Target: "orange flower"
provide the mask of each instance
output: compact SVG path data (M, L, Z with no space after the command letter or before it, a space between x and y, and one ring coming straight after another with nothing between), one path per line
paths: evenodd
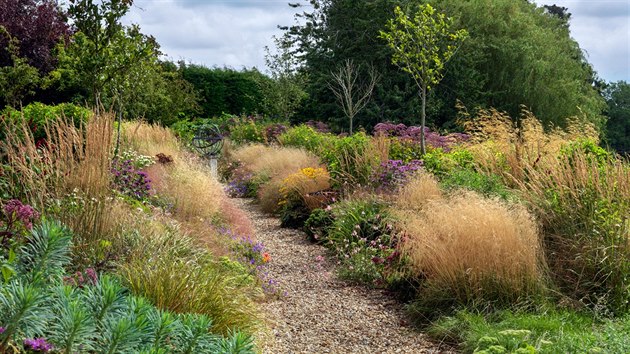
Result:
M265 263L269 262L271 260L271 256L266 252L265 251L262 255L263 261Z

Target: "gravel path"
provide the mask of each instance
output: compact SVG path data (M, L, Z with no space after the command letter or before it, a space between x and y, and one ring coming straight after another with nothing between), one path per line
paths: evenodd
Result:
M277 299L260 304L268 319L272 337L263 349L263 353L450 353L450 348L429 342L425 335L406 327L402 306L396 301L380 291L342 281L335 276L334 265L326 256L326 249L322 246L311 244L301 231L280 228L278 219L264 214L249 199L234 199L235 204L246 212L253 222L257 239L263 242L272 258L269 267L270 276L277 281L284 295Z

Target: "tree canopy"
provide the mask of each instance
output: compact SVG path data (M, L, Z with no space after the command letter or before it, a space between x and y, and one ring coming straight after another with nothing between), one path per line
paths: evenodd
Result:
M518 117L522 105L528 106L547 126L563 125L568 117L577 116L603 126L602 112L605 106L604 101L594 87L597 77L576 41L571 38L567 24L570 18L564 9L538 7L528 1L498 0L478 1L436 0L431 2L436 8L454 19L454 28L466 28L471 36L462 46L458 55L445 66L442 84L429 94L431 104L427 108L431 125L452 127L457 113L456 104L458 100L468 107L493 107ZM326 88L330 72L350 58L358 65L375 66L383 78L376 87L373 101L356 117L357 124L369 127L378 122L387 120L408 123L410 118L418 115L418 102L414 82L390 62L393 52L377 34L394 15L394 8L399 5L403 8L416 6L419 1L403 0L311 0L309 10L296 13L300 24L287 28L285 40L293 46L295 55L302 60L302 70L310 79L307 89L309 98L301 112L303 116L339 122L343 116Z

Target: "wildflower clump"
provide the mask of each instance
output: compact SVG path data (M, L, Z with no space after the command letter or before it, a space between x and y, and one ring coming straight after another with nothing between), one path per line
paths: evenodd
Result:
M138 169L132 159L115 159L112 163L111 172L113 176L113 186L115 190L128 197L141 201L149 198L151 188L150 181L146 173Z

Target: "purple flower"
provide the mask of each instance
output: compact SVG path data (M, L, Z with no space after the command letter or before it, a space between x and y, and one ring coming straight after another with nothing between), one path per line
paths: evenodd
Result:
M51 351L54 347L46 341L45 338L35 338L33 339L25 339L23 343L24 345L24 349L39 352L45 353Z
M0 334L4 333L6 330L5 328L0 326Z

